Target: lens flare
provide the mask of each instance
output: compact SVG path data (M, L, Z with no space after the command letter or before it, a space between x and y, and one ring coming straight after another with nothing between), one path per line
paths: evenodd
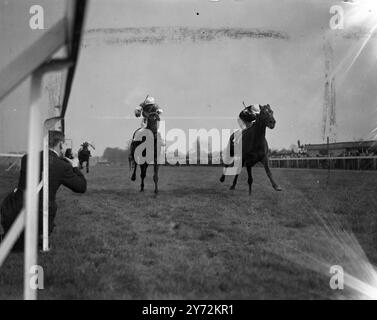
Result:
M312 200L306 196L304 192L296 188L292 183L288 185L300 195L301 202L303 200L302 213L310 222L304 232L298 232L295 236L297 240L287 240L276 238L277 244L276 246L271 247L271 251L285 260L287 260L305 269L313 271L327 279L328 290L323 292L323 298L361 300L377 300L377 274L376 270L369 260L366 254L358 240L352 231L351 225L344 225L334 212L317 210L313 204ZM335 266L341 266L343 270L344 289L340 290L331 289L330 282L332 275L331 270ZM323 201L328 201L331 199L326 200L324 197Z
M348 4L346 10L346 18L347 26L351 26L363 24L367 23L374 24L376 23L377 15L377 1L373 0L357 0L359 1L353 0L355 1L342 1L347 4Z

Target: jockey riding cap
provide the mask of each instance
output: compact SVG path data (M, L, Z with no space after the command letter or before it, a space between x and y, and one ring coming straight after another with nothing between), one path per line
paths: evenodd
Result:
M144 102L143 104L146 105L150 105L155 104L155 99L153 97L149 97L149 95Z

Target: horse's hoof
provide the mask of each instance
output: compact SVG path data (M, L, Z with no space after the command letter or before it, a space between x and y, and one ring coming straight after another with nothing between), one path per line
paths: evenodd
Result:
M136 181L136 176L132 176L131 179L131 181Z
M231 190L235 190L235 186L231 186L230 189Z
M274 188L275 190L280 192L281 190L282 192L282 188L278 186L274 186Z
M140 192L144 192L144 189L141 189Z
M225 175L221 176L220 181L222 184L225 180L225 176L223 176Z

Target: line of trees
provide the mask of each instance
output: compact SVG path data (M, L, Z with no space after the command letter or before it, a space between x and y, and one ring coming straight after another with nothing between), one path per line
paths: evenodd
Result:
M104 152L102 158L107 160L109 163L116 164L124 164L128 163L128 157L129 153L128 149L115 148L107 147Z
M128 163L129 149L123 149L116 147L115 148L107 147L102 155L102 159L106 160L112 164L124 165ZM200 150L200 158L209 158L209 163L211 163L213 159L221 159L221 152L216 151L214 152L207 152L203 150ZM289 149L283 149L279 150L273 149L269 151L271 156L287 155L291 154L295 152L294 145ZM185 158L188 159L191 152L195 151L191 150L185 154L178 153L178 149L174 152L174 156L181 158Z
M125 165L128 161L129 151L119 148L113 148L107 147L102 155L102 159L107 160L110 164ZM216 159L221 159L221 152L212 153L200 152L200 159L208 158L208 162L211 163ZM283 154L291 154L292 150L287 150L272 150L271 155L275 156ZM175 152L174 156L183 159L189 160L190 156L188 152L186 155L182 154L177 155Z

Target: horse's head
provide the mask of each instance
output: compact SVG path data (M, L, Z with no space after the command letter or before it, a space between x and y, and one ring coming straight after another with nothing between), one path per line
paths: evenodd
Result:
M157 112L149 112L147 116L147 128L151 130L154 134L155 133L158 131L158 127L160 119L159 113Z
M260 107L260 111L259 118L268 128L273 129L274 129L276 122L276 121L273 115L273 111L270 106L269 104L265 105L261 105Z

